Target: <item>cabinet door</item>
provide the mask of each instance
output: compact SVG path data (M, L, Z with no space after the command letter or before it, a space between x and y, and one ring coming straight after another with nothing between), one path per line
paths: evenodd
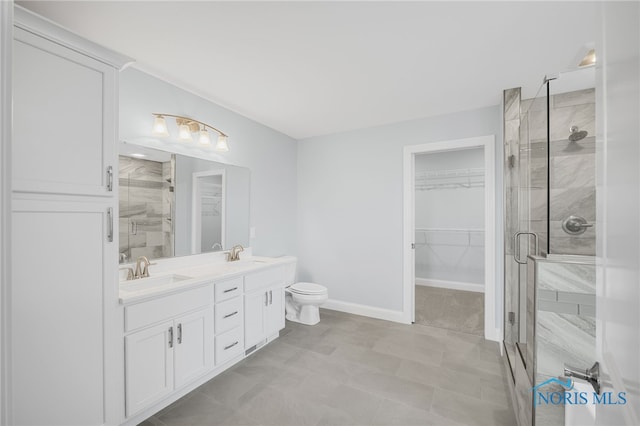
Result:
M171 320L159 325L137 332L125 337L126 371L126 411L127 417L147 407L173 391L174 385L173 371L174 351L172 347L176 345L176 338L174 324Z
M12 290L10 296L11 309L12 363L12 408L13 424L67 425L71 424L100 425L104 423L106 390L105 364L110 358L105 333L110 325L104 324L104 318L114 321L109 306L117 300L115 275L109 265L117 264L115 245L106 241L108 203L86 203L14 199L12 219Z
M266 317L265 321L266 335L268 337L278 332L285 327L284 321L285 317L284 308L284 289L281 287L274 287L269 290L269 303L268 308L266 311Z
M266 290L260 290L251 293L245 294L244 299L245 325L245 349L247 349L263 340L266 336L265 321L265 310L268 304L268 294Z
M114 194L109 189L108 166L117 167L115 163L117 74L113 67L16 27L14 34L13 111L13 138L12 151L13 191L106 196Z
M204 374L213 367L213 346L214 342L213 319L213 308L208 308L182 317L175 320L175 331L176 335L175 340L175 386L178 388Z

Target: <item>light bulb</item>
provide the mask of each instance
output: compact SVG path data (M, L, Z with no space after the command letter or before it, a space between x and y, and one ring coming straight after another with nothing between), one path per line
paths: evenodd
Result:
M227 136L223 135L219 135L217 141L215 148L218 151L224 152L228 152L229 148L227 142Z
M166 137L169 136L167 125L165 120L163 116L161 115L157 115L154 121L153 127L152 134L156 136Z
M192 139L191 131L188 125L186 124L180 124L178 130L178 140L183 141L191 141Z
M208 131L203 127L199 134L199 143L202 145L210 145L211 143L210 137Z

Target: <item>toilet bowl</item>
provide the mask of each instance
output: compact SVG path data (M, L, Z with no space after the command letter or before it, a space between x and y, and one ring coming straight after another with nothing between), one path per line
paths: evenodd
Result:
M307 325L315 325L320 321L319 310L319 306L325 302L328 298L328 291L326 287L317 284L304 282L298 282L285 288L286 296L286 319Z

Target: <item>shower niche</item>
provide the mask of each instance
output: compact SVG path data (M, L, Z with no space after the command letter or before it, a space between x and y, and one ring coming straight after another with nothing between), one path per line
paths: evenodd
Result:
M504 343L507 365L511 372L514 408L520 425L564 424L564 406L534 405L535 392L531 389L549 378L562 376L564 363L589 368L595 359L595 251L596 247L595 124L595 67L587 67L546 79L534 97L523 100L520 88L504 90L504 170L505 236Z

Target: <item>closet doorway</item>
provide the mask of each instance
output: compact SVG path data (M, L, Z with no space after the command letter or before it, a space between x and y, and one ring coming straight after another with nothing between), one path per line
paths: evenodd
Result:
M496 337L495 280L495 224L494 137L490 136L405 147L405 241L411 247L405 253L405 303L405 308L414 323L484 336L492 339Z

